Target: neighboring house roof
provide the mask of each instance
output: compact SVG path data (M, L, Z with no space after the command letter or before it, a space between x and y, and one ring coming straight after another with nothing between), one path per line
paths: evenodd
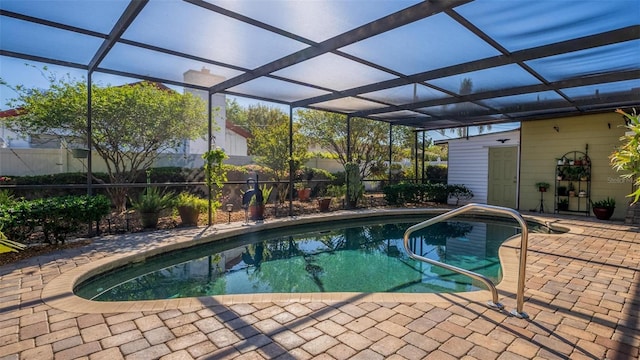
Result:
M250 133L250 132L243 128L227 120L225 124L226 129L227 129L234 132L239 135L245 138L250 138L254 136Z
M19 112L22 109L20 108L18 109L12 109L4 110L0 111L0 118L5 118L12 117L20 115Z

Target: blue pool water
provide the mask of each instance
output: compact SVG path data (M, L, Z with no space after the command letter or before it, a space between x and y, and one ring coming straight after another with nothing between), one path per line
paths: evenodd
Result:
M483 287L467 277L424 263L411 260L403 249L403 236L405 229L419 221L381 224L379 219L374 222L353 221L262 231L157 256L89 279L76 288L76 294L86 298L101 301L162 299L232 294L261 293L362 292L389 292L420 293L473 291ZM514 223L463 221L450 221L433 225L414 234L410 241L412 248L417 254L485 275L496 283L501 280L501 268L498 256L498 248L505 240L520 232Z

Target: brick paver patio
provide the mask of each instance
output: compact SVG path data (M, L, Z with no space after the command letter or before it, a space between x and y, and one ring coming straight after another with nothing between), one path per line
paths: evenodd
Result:
M88 246L30 259L0 268L0 360L27 359L196 359L201 358L224 359L593 359L638 359L640 343L640 234L637 227L615 222L601 222L591 218L563 218L545 217L546 221L572 228L571 233L559 235L532 234L529 241L525 309L531 318L520 319L489 308L481 301L471 301L463 297L430 295L429 301L407 301L402 296L302 297L297 300L276 296L270 301L246 301L242 298L225 302L187 299L162 306L140 303L103 311L98 307L76 305L71 297L50 298L56 291L51 285L79 267L130 252L157 248L161 244L202 236L202 228L104 237ZM514 290L499 286L501 300L509 310L515 306ZM482 291L482 298L490 300L489 291Z

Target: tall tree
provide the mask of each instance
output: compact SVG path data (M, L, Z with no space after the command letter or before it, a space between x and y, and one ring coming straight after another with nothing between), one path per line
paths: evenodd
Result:
M389 161L389 124L383 122L357 118L352 118L350 128L351 138L350 142L352 161L359 164L361 171L361 176L365 178L371 175L384 173L384 163ZM345 115L314 110L301 109L296 112L296 119L301 125L301 131L311 141L333 153L343 165L347 162L347 119ZM406 127L395 126L393 130L394 160L408 155L407 141L414 141L410 132Z
M299 132L300 124L293 124L293 157L289 156L289 117L277 109L271 109L265 114L269 114L268 121L263 125L258 126L254 124L252 128L251 150L252 154L256 156L256 163L271 168L274 172L277 181L283 180L289 172L289 160L293 161L293 170L297 169L308 160L308 151L309 141ZM278 195L279 201L283 202L287 192L287 187L279 187ZM277 120L274 115L279 112Z
M205 134L207 125L206 108L202 100L190 94L182 95L161 85L153 83L143 82L134 84L116 87L110 86L103 87L93 84L92 89L92 148L105 160L111 183L127 183L134 182L139 172L149 168L161 152L178 148L184 139L194 139ZM60 136L87 139L87 82L83 79L79 81L68 76L58 79L53 75L48 75L50 88L43 90L18 86L14 88L18 96L10 101L9 105L20 110L20 116L8 120L9 128L24 134L51 134ZM121 211L125 210L127 187L114 187L107 190L117 210Z

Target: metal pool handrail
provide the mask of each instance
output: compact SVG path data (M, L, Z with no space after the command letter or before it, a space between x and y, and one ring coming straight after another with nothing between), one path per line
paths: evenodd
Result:
M510 208L481 204L471 203L445 213L412 226L405 231L404 238L404 245L405 249L411 258L428 263L465 275L482 282L488 287L492 294L492 300L489 305L496 308L502 309L503 305L498 302L498 295L497 290L492 281L483 275L460 268L434 260L423 257L414 253L409 246L409 237L414 232L434 224L473 210L509 215L515 219L521 227L521 246L516 300L517 304L515 310L511 311L511 314L520 318L528 318L528 315L523 311L524 295L524 286L528 240L528 228L526 223L520 213Z

